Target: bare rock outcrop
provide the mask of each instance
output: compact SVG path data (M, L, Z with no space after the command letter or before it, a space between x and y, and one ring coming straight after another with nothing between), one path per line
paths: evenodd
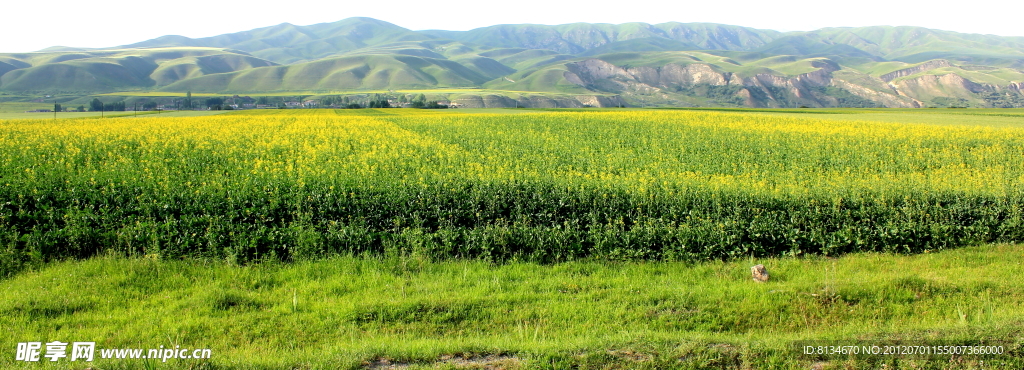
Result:
M585 95L578 95L552 96L540 95L524 96L517 99L501 95L464 95L452 100L461 108L512 108L516 107L529 108L572 108L595 107L606 107L629 106L620 96Z
M801 106L824 107L845 104L843 96L849 101L849 94L885 107L920 107L924 105L918 99L951 95L962 97L970 97L981 93L1006 90L1024 93L1024 83L1015 82L1005 87L976 83L956 73L925 75L920 73L940 68L957 67L947 60L934 60L877 77L872 77L856 71L845 71L834 61L823 58L809 60L814 70L794 76L788 76L768 71L743 78L723 70L718 66L696 60L692 63L683 62L666 64L662 66L644 66L636 67L620 66L598 59L590 59L566 64L565 79L569 82L594 91L612 92L626 96L644 96L671 101L673 93L692 94L705 89L689 89L698 86L719 86L734 85L744 87L738 91L732 90L733 104L741 102L748 106L765 107L790 107ZM577 99L579 104L587 106L614 106L618 104L599 101L595 98ZM850 93L842 96L833 96L834 87ZM674 104L683 104L687 98L682 98ZM716 93L729 90L716 89Z
M898 81L894 84L901 90L906 91L930 91L939 92L948 91L950 88L957 89L972 93L979 93L993 90L990 86L979 84L953 73L949 73L942 75L927 75Z
M811 86L829 86L832 80L832 71L824 68L815 71L799 75L795 79L794 86L798 85Z
M584 95L578 95L573 97L581 104L586 107L610 107L629 106L620 96L606 96L594 95L590 96Z
M639 82L654 86L688 86L698 84L704 84L721 86L729 83L729 76L722 72L715 70L712 66L701 63L682 65L671 63L659 68L647 67L641 67L631 68L627 71L634 76Z
M629 73L624 69L599 59L590 59L579 62L565 64L568 70L564 75L568 81L583 86L587 86L592 85L603 79L609 79L617 77L628 79L634 79L634 76ZM575 74L575 77L570 76Z
M938 59L926 62L916 66L895 71L879 76L884 82L889 82L898 78L904 77L938 68L953 67L954 65L948 61L943 59Z
M833 79L832 85L845 90L856 96L878 103L885 107L896 108L920 108L921 106L916 100L903 96L899 95L898 90L895 89L889 90L893 93L889 93L872 89L840 79Z

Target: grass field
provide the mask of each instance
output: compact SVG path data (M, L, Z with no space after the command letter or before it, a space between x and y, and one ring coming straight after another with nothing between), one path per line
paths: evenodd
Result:
M53 102L45 103L19 102L2 102L0 105L0 113L23 113L30 110L47 109L53 110L54 106Z
M1017 369L1024 365L1022 357L960 357L933 359L886 358L836 359L801 358L792 343L798 340L924 341L941 339L966 344L996 340L1020 351L1024 283L1018 278L1024 271L1024 248L1019 245L991 245L911 256L868 253L837 258L776 258L696 263L580 261L554 265L519 263L496 265L478 261L427 262L417 258L371 259L345 257L289 264L268 263L242 267L216 261L95 258L87 261L57 263L0 282L0 326L6 329L0 347L13 352L17 341L95 341L98 348L210 348L211 360L96 359L93 369L161 368L172 369L384 369L383 362L420 368L466 368L613 369L811 369L813 364L822 369ZM750 280L749 265L760 262L769 267L773 279L763 285ZM5 368L69 368L67 358L56 366L18 365L6 354L0 361Z
M0 295L0 324L14 334L2 346L37 340L94 340L103 348L175 346L212 349L217 357L205 362L99 361L98 368L404 368L694 368L766 369L849 368L1021 368L1020 354L985 360L960 356L938 359L880 358L848 359L799 358L792 347L793 340L951 340L966 343L1000 340L1018 351L1021 344L1021 273L1024 206L1024 129L1013 122L1019 111L959 110L782 110L754 111L658 110L242 110L210 116L0 121ZM766 284L750 282L750 265L765 263L774 277Z
M53 103L33 103L11 102L2 102L0 105L0 120L50 120L54 119L54 112L41 112L25 113L30 110L45 109L53 109ZM57 112L57 119L97 118L102 117L117 117L136 116L135 112L109 112L73 112ZM149 111L141 111L136 115L141 116L153 114L159 117L177 117L200 116L210 115L223 113L226 111L167 111L163 112ZM73 108L66 105L65 108Z
M94 112L61 112L57 114L57 119L99 118L104 117L116 118L141 117L153 115L159 117L193 117L214 115L223 113L226 111L171 111L161 112L149 111L143 112L139 111L137 115L133 112ZM52 112L48 113L0 113L0 120L53 120L54 116Z

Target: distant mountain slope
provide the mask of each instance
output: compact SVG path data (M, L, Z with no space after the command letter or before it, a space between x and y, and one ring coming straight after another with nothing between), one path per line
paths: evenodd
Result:
M914 63L941 58L971 63L999 63L1005 66L1024 67L1024 37L1006 37L990 35L967 34L916 27L901 27L875 26L855 28L826 28L814 31L787 34L755 50L767 54L868 56L880 60L891 60Z
M276 64L238 51L209 48L184 48L176 47L133 50L100 50L65 52L0 54L0 90L17 91L30 91L53 90L91 92L150 87L169 84L179 80L217 73L271 66Z
M235 72L209 75L180 81L165 87L163 91L222 92L339 90L451 87L476 87L491 79L490 78L456 62L450 60L404 55L357 55L333 58L291 65L252 69Z
M637 52L660 51L674 51L701 50L705 49L695 44L657 37L647 37L613 42L589 49L579 55L587 56L621 52Z
M627 104L637 105L793 107L858 106L914 107L939 106L1024 107L1024 38L968 34L914 27L827 28L806 32L781 32L737 26L703 23L620 24L498 25L466 31L414 31L372 18L349 18L337 22L300 26L286 24L197 39L171 35L111 49L88 49L59 46L38 53L0 54L0 91L111 92L121 90L151 90L241 93L280 91L355 91L367 89L423 89L453 87L482 87L493 90L478 98L483 106L526 104L556 106ZM512 100L525 92L543 93L526 100ZM561 99L568 103L549 103Z
M468 31L450 31L428 30L421 33L437 37L484 45L514 48L545 49L567 54L578 54L606 44L636 39L651 38L662 38L692 45L697 49L738 50L748 50L762 46L781 35L778 31L753 29L745 27L705 23L686 23L670 22L654 25L643 23L628 23L620 25L579 23L553 26L525 24L519 25L500 25L475 29Z
M411 41L426 40L434 38L386 22L370 18L349 18L338 22L317 24L306 26L297 26L286 23L247 31L203 38L193 39L182 36L166 36L133 44L121 46L124 48L144 48L181 46L227 48L245 51L257 57L282 64L287 64L318 59L365 47L401 41Z

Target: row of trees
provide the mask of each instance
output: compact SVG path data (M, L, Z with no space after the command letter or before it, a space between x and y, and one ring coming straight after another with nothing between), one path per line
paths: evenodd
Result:
M449 107L436 101L427 101L425 94L411 95L400 94L396 98L392 96L379 94L371 94L362 98L336 95L320 97L317 105L323 107L337 107L350 109L367 108L394 108L408 105L413 108L430 109L440 109ZM270 97L264 96L253 99L248 97L241 98L221 97L211 97L203 99L194 99L189 90L184 99L171 102L176 109L187 110L201 109L205 107L212 110L231 110L235 104L249 104L254 103L258 106L276 106L280 108L287 107L288 97ZM128 105L125 101L106 103L95 97L89 104L88 111L124 111ZM148 100L141 103L141 105L133 104L132 107L136 109L151 110L156 109L160 106L156 100ZM55 104L55 110L60 111L64 110L59 104ZM302 95L293 98L303 102ZM85 107L79 107L79 111L84 111ZM397 101L397 105L392 102Z
M320 99L320 104L324 106L336 106L349 109L368 108L386 108L401 107L408 103L411 108L430 109L442 109L449 107L441 104L437 101L427 101L425 94L420 94L410 97L403 94L398 96L396 100L399 105L392 105L390 96L378 94L373 94L362 104L355 102L348 97L334 96L328 96Z
M208 107L213 110L232 109L226 102L226 98L216 97L209 98L202 101L196 101L192 99L191 92L187 92L185 100L177 100L172 102L176 109L192 110L203 107ZM95 97L89 104L88 111L125 111L127 104L124 100L110 103L105 103ZM141 102L141 105L133 105L134 109L151 110L157 109L160 105L157 101L153 100ZM58 104L55 104L55 110L62 111L62 107ZM79 111L84 111L85 107L79 107Z
M60 104L55 102L54 107L54 111L57 112L64 112L65 108ZM73 111L80 112L85 112L86 110L85 106L81 105L80 105Z
M124 111L126 106L124 101L120 101L111 103L104 103L97 98L95 98L90 102L89 111Z

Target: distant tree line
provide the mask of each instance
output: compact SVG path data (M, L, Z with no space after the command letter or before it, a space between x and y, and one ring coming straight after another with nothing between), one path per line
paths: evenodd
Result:
M993 92L982 95L982 99L991 107L996 108L1019 108L1024 107L1024 96L1018 93L1008 92Z
M94 98L90 103L89 110L94 112L99 111L124 111L126 106L124 100L111 103L104 103L97 98Z
M809 89L818 96L819 99L824 99L827 97L835 98L837 107L856 108L877 108L882 106L871 100L860 97L844 89L832 86L824 86L820 87L810 87Z
M962 98L944 97L936 97L931 100L930 108L967 108L972 106L971 102L967 100Z
M371 100L367 105L368 108L390 108L392 107L387 99L380 99L378 100Z
M430 101L426 102L412 102L412 108L429 109L445 109L449 106L440 104L436 101Z
M206 106L211 110L231 110L234 108L230 105L225 105L225 98L215 97L205 99Z
M336 95L315 97L307 96L271 96L249 97L230 96L216 97L193 97L189 91L184 98L160 99L139 97L131 98L127 101L105 102L95 97L87 106L79 108L89 111L123 111L127 109L140 110L153 110L163 107L173 107L167 109L196 110L229 110L247 108L278 108L283 109L297 107L314 108L314 107L351 109L372 108L376 109L408 107L426 109L443 109L449 107L438 101L430 100L423 94L364 94L348 96ZM55 103L55 108L60 109L66 108Z

